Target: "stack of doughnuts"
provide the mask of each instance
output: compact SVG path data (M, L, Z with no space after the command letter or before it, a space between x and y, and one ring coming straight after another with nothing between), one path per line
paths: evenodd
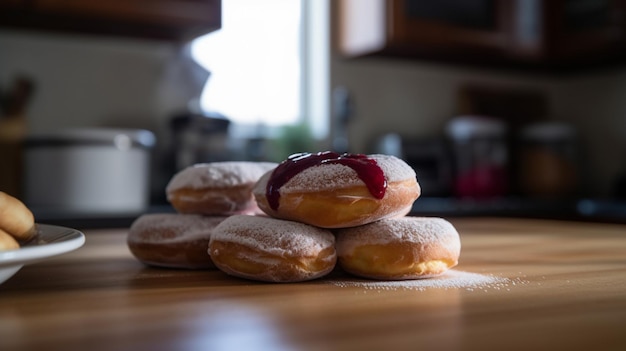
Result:
M137 219L130 228L128 243L132 253L146 264L184 268L206 268L215 267L229 275L252 280L275 282L298 282L324 277L338 265L347 273L364 278L386 280L418 279L439 275L457 264L460 251L460 238L452 224L441 218L411 217L407 215L421 192L415 171L401 159L387 155L337 154L333 152L295 154L278 164L246 162L211 163L193 166L174 175L166 189L167 196L177 214L145 215ZM189 255L206 260L202 264L190 265ZM191 238L196 241L192 244L181 244ZM199 254L200 249L191 249L198 245L207 255ZM160 251L160 255L152 255L151 250Z
M148 265L172 268L203 269L215 267L207 252L209 240L214 229L219 223L228 217L237 214L246 214L253 215L262 213L257 207L251 190L263 173L276 167L276 163L262 162L230 161L198 164L187 167L174 175L165 188L166 197L177 213L154 213L141 215L130 226L127 241L131 253L139 260Z
M0 191L0 251L3 251L19 249L21 244L26 242L33 238L36 231L33 213L18 199L6 193Z

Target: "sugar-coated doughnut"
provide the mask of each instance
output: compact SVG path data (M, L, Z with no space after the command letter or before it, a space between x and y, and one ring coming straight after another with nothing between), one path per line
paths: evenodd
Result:
M0 191L0 229L12 236L16 240L19 242L23 242L32 238L35 234L35 222L33 213L29 210L25 204L18 199L6 193Z
M296 154L279 164L275 169L264 174L254 188L253 192L260 209L272 217L297 221L325 228L338 228L362 225L386 218L405 216L421 193L415 171L401 159L387 155L338 154L330 152L323 152L314 154Z
M242 214L254 214L261 213L252 194L252 189L255 184L264 173L274 168L277 164L268 162L229 161L198 164L186 168L175 174L166 186L166 195L168 200L177 212L189 214L221 215Z
M10 235L3 230L0 229L0 251L5 251L19 249L20 247L19 243Z
M354 275L367 278L386 280L399 280L425 278L436 276L457 265L460 253L461 245L458 233L451 223L441 218L431 217L406 217L400 218L383 220L358 227L341 229L335 231L337 239L336 247L340 267L345 271Z
M213 261L218 268L229 275L247 279L271 282L296 282L310 280L321 277L332 271L336 263L335 239L333 234L328 230L296 222L281 220L268 217L256 216L235 215L225 220L216 227L209 243L209 253Z
M140 261L148 265L175 268L201 269L216 268L207 252L210 238L215 227L227 217L223 216L208 216L172 213L158 213L156 214L145 214L137 218L130 226L127 238L127 244L132 254Z

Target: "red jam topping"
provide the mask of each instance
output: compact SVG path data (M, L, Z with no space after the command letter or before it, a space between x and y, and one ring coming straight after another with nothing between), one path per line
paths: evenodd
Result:
M340 164L349 167L355 171L360 179L366 184L371 195L378 199L383 198L385 194L387 183L384 173L375 160L362 154L343 154L327 151L312 154L310 153L300 153L292 155L286 160L279 164L272 174L268 182L266 190L266 196L269 204L272 209L277 210L279 206L280 193L279 192L280 188L295 176L304 170L314 166L326 164Z

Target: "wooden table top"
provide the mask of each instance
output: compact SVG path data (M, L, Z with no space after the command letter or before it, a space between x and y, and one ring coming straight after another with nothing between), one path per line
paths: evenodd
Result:
M146 267L132 257L125 244L127 229L86 230L87 243L79 250L22 268L16 275L0 286L0 350L191 350L416 350L420 349L509 350L626 350L626 226L605 224L518 219L462 218L451 220L461 234L462 248L460 263L447 278L412 283L377 283L358 281L337 270L326 279L296 284L273 284L248 281L227 276L219 271L190 271Z

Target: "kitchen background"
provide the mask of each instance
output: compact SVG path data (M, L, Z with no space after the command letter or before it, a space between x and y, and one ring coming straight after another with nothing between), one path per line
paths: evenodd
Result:
M551 2L533 1L470 1L473 5L451 0L430 7L419 1L316 1L325 4L312 11L310 2L305 0L302 8L308 34L329 32L325 48L309 53L326 62L304 78L328 77L316 91L320 104L313 107L330 129L313 141L318 149L335 149L353 152L395 152L415 165L425 196L416 202L416 214L492 214L583 217L587 219L626 220L626 211L622 203L626 196L626 12L621 2L569 0ZM207 0L194 2L200 8L176 7L177 1L161 0L148 11L140 0L130 4L86 5L74 0L25 3L0 2L0 86L3 98L21 87L25 94L23 109L10 110L4 102L2 129L4 161L14 157L16 151L6 146L59 130L85 128L145 129L154 132L156 144L130 136L138 147L150 149L149 207L140 211L159 209L164 205L163 188L177 167L172 160L173 135L171 121L174 116L196 119L198 98L210 74L189 57L191 39L221 28L223 1ZM500 146L506 147L506 187L493 189L503 175L483 174L492 186L477 193L459 188L459 172L483 162L501 163ZM267 141L252 137L235 145L248 153L237 153L238 158L277 159L287 152L266 147ZM10 160L3 169L5 189L23 194L28 171ZM536 154L528 160L526 152L533 146L556 152L561 160L573 161L573 168L555 170L555 161L540 161ZM538 140L521 137L524 129L543 122ZM473 138L450 134L453 121L463 124L461 133L470 133ZM540 185L529 179L544 171L555 175ZM202 126L213 139L218 138L219 124ZM46 142L19 144L23 147L59 147ZM41 211L38 218L56 221L50 211ZM54 213L66 222L80 215ZM470 115L490 116L486 119L454 119ZM552 129L544 122L559 122L561 129ZM508 131L501 135L503 122Z

